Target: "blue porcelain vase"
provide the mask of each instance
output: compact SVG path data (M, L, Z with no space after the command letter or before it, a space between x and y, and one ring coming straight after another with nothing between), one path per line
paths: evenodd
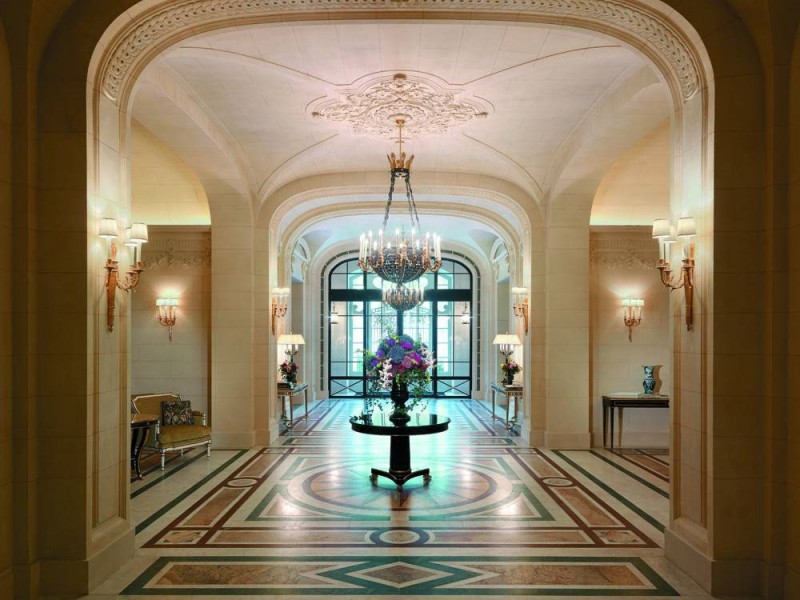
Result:
M655 388L656 384L656 380L653 375L654 371L654 366L643 365L644 373L643 388L644 390L643 395L647 396L654 395Z

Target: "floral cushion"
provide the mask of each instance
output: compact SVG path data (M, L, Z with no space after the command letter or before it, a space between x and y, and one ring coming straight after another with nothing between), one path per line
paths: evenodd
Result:
M171 425L193 425L195 421L190 401L185 401L179 400L177 401L162 401L161 405L162 413L162 425L168 426Z

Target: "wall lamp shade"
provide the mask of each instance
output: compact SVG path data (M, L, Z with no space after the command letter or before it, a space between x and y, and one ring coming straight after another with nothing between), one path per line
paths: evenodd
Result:
M656 219L653 224L653 238L658 240L659 248L659 259L656 266L660 273L662 284L671 291L683 288L685 300L685 321L689 332L693 325L693 296L695 263L693 238L697 233L696 224L693 217L688 216L678 219L677 227L673 227L668 219ZM670 249L673 243L677 243L679 239L683 244L683 251L680 277L673 276L670 260Z
M107 321L108 331L113 331L115 318L116 290L118 288L126 292L134 288L138 285L143 267L138 255L141 244L148 241L147 225L143 223L135 223L125 230L125 238L122 240L123 244L133 249L133 259L130 267L124 279L120 278L119 271L119 264L117 258L117 246L114 240L120 236L116 219L110 218L101 218L98 225L98 236L108 241L108 257L104 266L106 270Z
M118 237L118 228L116 219L110 218L101 218L99 224L99 231L98 233L99 237L106 239L113 239Z
M281 288L277 287L272 289L272 320L271 324L272 334L276 336L277 328L277 323L278 319L282 319L286 315L288 308L288 304L290 292L290 288Z
M642 317L642 309L644 305L644 300L639 298L627 298L622 300L622 305L624 309L623 319L625 324L628 328L628 332L629 342L632 341L632 328L640 324Z
M176 308L178 305L178 298L158 298L156 301L156 305L158 309L158 314L160 325L168 327L170 343L172 342L173 336L173 328L176 322Z
M499 347L500 353L508 356L512 354L515 346L520 346L521 342L519 338L516 334L510 334L506 333L496 335L492 344Z
M524 330L524 334L527 335L528 331L528 318L529 312L528 289L523 287L513 287L511 291L514 298L513 309L515 317L523 318Z

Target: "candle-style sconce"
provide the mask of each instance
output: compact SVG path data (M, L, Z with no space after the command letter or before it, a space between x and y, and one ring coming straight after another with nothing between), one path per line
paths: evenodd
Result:
M156 304L158 311L159 322L163 326L168 327L169 337L169 341L172 342L173 336L173 328L176 322L176 308L178 305L178 300L175 298L158 298Z
M529 312L528 289L521 287L514 287L512 290L512 294L514 298L513 311L515 317L523 318L524 326L524 334L527 335L528 331L528 318Z
M277 329L277 323L278 319L284 318L287 312L290 289L288 288L274 288L272 292L272 319L271 326L273 335L276 335Z
M693 236L697 234L694 218L690 217L681 217L678 222L677 229L671 225L668 219L658 219L654 221L652 237L658 240L659 246L659 260L656 266L660 272L661 281L670 291L683 288L685 297L685 320L688 332L692 329L693 321L693 295L694 283L693 278L695 265ZM670 261L670 246L681 240L683 253L680 277L673 276Z
M339 315L335 304L331 304L330 317L330 323L331 325L335 325L339 323Z
M465 302L463 311L461 317L461 323L468 326L471 322L472 316L471 316L468 303Z
M632 329L641 323L642 315L642 309L644 305L644 300L639 298L627 298L623 300L622 305L624 308L624 312L623 317L624 323L628 328L628 334L629 342L632 342Z
M124 279L120 279L117 256L117 245L115 241L119 236L116 218L102 218L99 224L99 237L107 240L108 246L108 257L104 267L107 272L106 280L107 310L107 318L108 332L113 331L115 316L116 290L118 288L126 292L133 289L138 285L143 268L140 260L141 244L147 243L148 239L147 225L143 223L134 223L125 230L125 237L123 244L133 249L133 261Z

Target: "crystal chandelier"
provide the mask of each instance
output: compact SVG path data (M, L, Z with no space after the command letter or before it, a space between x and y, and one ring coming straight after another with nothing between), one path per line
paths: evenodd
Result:
M401 302L399 298L415 298L413 290L402 285L418 280L426 271L437 272L441 266L440 236L426 233L423 239L418 233L420 225L410 181L410 168L415 156L407 157L403 149L402 129L405 122L404 118L396 118L399 131L398 143L399 147L397 156L393 151L387 156L390 166L390 184L383 223L376 240L371 230L368 234L361 233L360 239L359 266L365 272L375 272L383 281L397 284L389 290L384 289L384 302L398 308L386 298L398 298L398 306L405 305L405 301ZM406 196L408 203L411 224L410 235L402 228L396 229L393 237L386 233L395 185L397 177L405 180ZM417 288L419 298L418 305L421 301L421 288Z
M423 300L424 292L424 288L420 285L418 280L407 285L398 284L393 287L385 287L383 290L382 299L384 303L393 308L398 312L409 310L421 304Z

